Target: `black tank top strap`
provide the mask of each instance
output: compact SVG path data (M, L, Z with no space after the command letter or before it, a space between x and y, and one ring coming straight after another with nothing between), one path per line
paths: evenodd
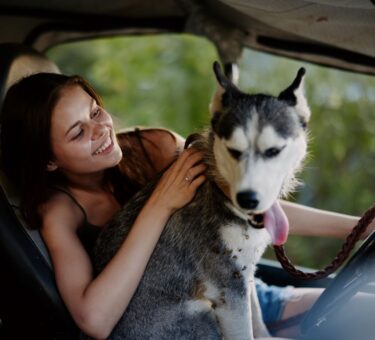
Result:
M82 206L72 194L67 190L60 188L62 187L56 187L55 185L54 189L63 193L67 195L75 204L81 211L84 217L84 224L89 225L87 224L91 224L88 221L87 215L85 210Z
M81 226L77 228L77 234L88 254L92 262L94 256L93 251L96 240L101 230L101 228L97 226L91 224L88 220L87 215L85 210L82 206L72 194L67 190L63 189L59 187L54 187L55 190L63 193L67 195L77 207L81 210L84 217L84 220Z

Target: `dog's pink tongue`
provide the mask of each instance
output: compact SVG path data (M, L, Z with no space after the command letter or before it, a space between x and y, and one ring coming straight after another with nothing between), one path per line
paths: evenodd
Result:
M289 227L289 222L284 212L281 208L278 202L275 202L269 210L264 213L264 225L271 237L272 243L274 245L281 245L285 243L287 239L288 235Z

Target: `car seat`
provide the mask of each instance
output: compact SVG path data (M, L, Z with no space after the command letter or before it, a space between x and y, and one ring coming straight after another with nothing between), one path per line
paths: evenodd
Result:
M78 337L78 330L60 297L55 283L52 266L45 246L37 230L29 230L20 216L17 194L1 170L0 171L0 339L25 339L29 338L44 339L74 339ZM7 89L14 83L23 77L39 72L59 72L59 68L42 54L24 45L11 43L0 44L0 111Z

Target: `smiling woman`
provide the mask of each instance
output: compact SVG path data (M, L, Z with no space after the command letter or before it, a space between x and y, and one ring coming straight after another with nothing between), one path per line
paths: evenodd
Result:
M121 170L124 166L129 170L132 164L117 142L111 117L100 105L100 100L89 84L81 78L49 73L40 73L23 78L10 88L5 99L1 117L2 134L1 139L2 162L5 172L17 187L21 201L21 211L29 225L40 229L52 260L56 282L63 300L79 328L88 335L97 338L106 338L127 306L142 276L145 267L167 220L175 211L191 201L198 187L203 183L205 166L200 163L203 154L193 149L185 150L179 157L175 154L177 138L167 131L145 131L144 135L149 137L149 143L143 143L140 131L138 136L145 155L154 148L145 149L151 144L174 143L173 153L167 154L156 148L159 162L154 164L150 179L155 178L161 171L165 170L146 203L136 219L129 237L102 273L95 276L90 259L93 241L101 229L120 209L126 199L134 195L137 181L133 181ZM136 166L146 172L147 164L140 154ZM156 158L151 154L147 160ZM192 180L186 181L187 175Z
M3 132L1 136L2 154L2 159L4 170L17 185L19 192L23 194L21 198L22 209L31 226L37 226L41 224L39 212L39 207L51 197L51 187L63 185L70 173L79 169L84 173L97 171L98 167L92 169L94 162L88 162L91 158L86 155L90 155L106 141L104 136L114 136L111 117L103 111L102 118L98 114L97 107L100 102L99 97L88 83L80 77L69 77L57 74L45 74L41 73L27 78L10 89L3 106L2 120ZM79 144L73 131L68 131L73 123L74 130L82 129L78 125L85 125L85 129L93 130L88 132L86 138L88 145L83 147ZM121 160L121 151L117 143L106 165L113 166ZM77 97L76 101L71 100L72 96ZM24 100L19 102L20 94ZM33 150L39 150L36 156ZM20 133L27 138L20 138ZM71 158L74 162L65 161Z

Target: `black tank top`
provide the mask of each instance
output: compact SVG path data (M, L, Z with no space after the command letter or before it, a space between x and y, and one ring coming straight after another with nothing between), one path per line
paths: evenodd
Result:
M67 195L72 201L81 211L84 217L84 221L77 229L77 235L82 243L85 249L89 255L91 260L93 257L93 251L96 240L102 228L102 227L91 224L88 220L86 212L82 206L70 192L61 188L55 188L55 189Z

